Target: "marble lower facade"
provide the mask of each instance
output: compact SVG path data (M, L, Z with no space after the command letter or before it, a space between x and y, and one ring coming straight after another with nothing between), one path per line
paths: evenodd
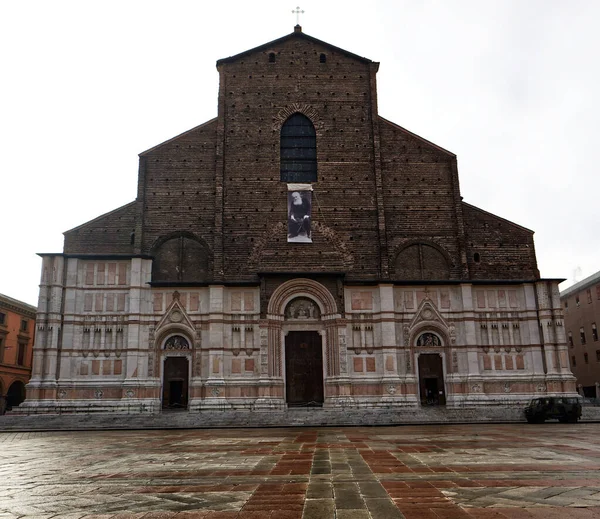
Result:
M430 406L456 407L519 404L538 394L576 394L575 380L571 372L556 280L488 284L465 282L402 284L387 283L354 285L344 282L335 293L317 278L297 277L281 282L268 295L260 285L227 286L223 285L160 287L150 285L151 263L150 259L108 260L71 258L60 255L44 256L32 377L27 387L27 398L17 412L101 412L157 413L164 409L187 409L191 412L220 409L266 410L302 406L384 408Z

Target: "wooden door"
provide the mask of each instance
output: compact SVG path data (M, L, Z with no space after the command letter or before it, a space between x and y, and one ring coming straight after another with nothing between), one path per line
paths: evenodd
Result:
M165 409L186 409L188 404L188 359L185 357L168 357L165 361L164 366L162 407Z
M323 368L321 336L316 331L292 331L286 336L285 343L286 394L287 403L289 407L310 406L322 406L324 401Z
M419 367L419 374L420 396L422 405L445 405L446 401L445 394L443 370L442 357L438 354L421 354L418 359Z

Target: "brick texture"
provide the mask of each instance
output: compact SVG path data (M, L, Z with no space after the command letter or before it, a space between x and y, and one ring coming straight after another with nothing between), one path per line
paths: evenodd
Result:
M532 232L461 201L455 155L378 116L375 76L378 64L346 52L297 32L251 51L218 62L220 81L218 117L141 154L137 201L65 233L65 253L102 253L149 254L156 259L152 280L166 282L259 281L259 273L272 275L260 294L262 308L277 283L299 273L307 276L333 274L324 282L341 304L338 273L343 273L345 281L444 279L529 279L538 277ZM316 128L318 179L313 185L313 244L287 243L287 185L280 181L279 160L280 128L288 116L300 111L310 118Z

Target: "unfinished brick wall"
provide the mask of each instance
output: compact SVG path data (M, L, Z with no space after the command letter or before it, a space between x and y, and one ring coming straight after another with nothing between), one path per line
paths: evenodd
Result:
M329 273L334 281L343 272L345 281L448 279L521 279L538 277L531 231L461 202L455 155L378 116L375 75L379 65L298 32L217 63L220 79L218 117L141 154L137 201L65 234L65 253L138 253L156 256L155 280L188 282L256 282L266 273L298 276ZM287 184L280 181L280 128L287 118L297 112L305 114L315 125L318 181L312 183L312 244L287 243ZM131 246L131 230L136 228L135 245Z
M229 280L254 279L256 271L283 272L296 271L311 272L346 271L349 277L377 278L379 268L373 151L371 69L372 63L301 37L293 37L247 55L220 62L220 112L224 153L223 178L223 235L224 277ZM304 112L316 126L318 181L313 184L313 244L287 244L287 186L280 180L279 153L281 124L296 111ZM326 54L326 63L321 62L321 54ZM274 62L269 61L270 53L274 53Z
M520 226L471 205L463 203L467 243L467 256L471 279L481 280L516 279L539 279L533 239L533 232Z
M134 249L132 242L136 218L135 201L64 233L64 252L82 254L132 254Z
M138 195L143 201L143 227L142 252L150 253L158 240L168 234L185 231L201 239L209 249L213 248L215 213L215 172L216 120L212 120L141 154L140 174Z
M439 248L441 255L446 255L450 279L460 279L462 275L460 240L462 229L458 222L463 218L460 209L460 193L458 187L458 179L453 170L456 159L454 155L385 120L380 118L381 157L385 215L390 266L390 277L394 279L422 279L423 270L419 263L419 253L425 265L438 263L437 257L428 263L425 256L430 249L425 248L420 251L413 245L420 243Z

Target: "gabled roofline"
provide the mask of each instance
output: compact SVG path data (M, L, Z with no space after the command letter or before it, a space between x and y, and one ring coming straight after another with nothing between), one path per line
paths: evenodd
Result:
M527 228L516 223L499 216L488 211L486 211L478 207L463 201L462 200L462 204L478 211L494 217L503 221L511 225L519 228L532 234L535 234L535 231Z
M133 201L101 215L78 226L63 232L63 235L81 229L89 224L113 214L126 208L129 206L133 206L136 202L135 200Z
M457 155L450 151L445 149L434 143L412 132L403 127L400 126L393 122L386 119L379 115L378 114L378 118L382 121L402 131L419 140L428 145L433 147L442 152L450 156L455 158Z
M189 133L199 129L212 123L216 121L217 117L209 120L180 134L167 140L144 151L138 154L140 157L145 155L173 141Z
M226 58L217 60L217 67L226 63L230 63L250 54L264 50L279 44L291 38L300 38L326 47L330 49L341 53L367 64L372 63L376 64L378 68L379 63L373 61L367 58L360 56L338 47L308 35L302 32L301 27L297 25L293 33L287 35L256 47Z

